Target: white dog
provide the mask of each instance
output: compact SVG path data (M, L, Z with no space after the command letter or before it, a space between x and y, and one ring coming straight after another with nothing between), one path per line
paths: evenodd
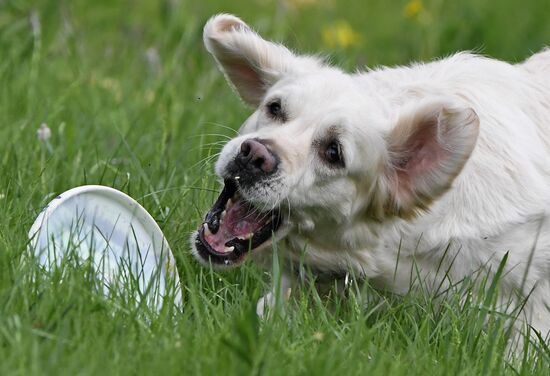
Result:
M292 265L299 263L323 276L355 275L369 280L375 286L401 294L409 290L412 281L419 278L434 292L479 271L494 275L508 252L501 283L502 296L529 297L522 317L545 336L550 328L550 222L547 217L550 206L550 50L543 51L517 66L464 52L435 62L394 68L380 68L362 73L348 74L314 57L296 55L281 45L263 39L238 18L223 14L213 17L204 28L204 43L243 100L258 109L243 123L238 136L226 144L216 165L216 173L224 180L225 188L192 239L195 256L207 265L228 267L240 264L248 254L262 263L270 261L269 243L273 232L289 265L280 283L285 291L296 281ZM274 301L270 293L258 303L259 314Z

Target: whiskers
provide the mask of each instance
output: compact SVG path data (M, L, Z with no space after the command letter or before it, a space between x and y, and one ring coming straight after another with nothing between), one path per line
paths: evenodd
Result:
M189 169L194 170L192 169L198 168L203 171L213 160L218 158L221 153L221 151L207 156L189 167Z
M200 150L202 152L207 151L209 154L188 168L193 169L198 168L203 170L209 166L213 160L217 159L220 155L224 145L228 142L232 140L234 136L238 135L238 131L230 127L220 123L212 122L204 122L200 125L212 125L226 131L230 131L233 135L228 135L224 133L203 133L196 135L190 137L193 138L198 138L202 139L206 137L215 137L222 140L218 140L211 142L200 143L195 147L190 150L192 151ZM217 151L212 154L209 153L213 150Z
M158 194L176 190L194 190L211 193L216 193L219 191L215 189L214 189L196 186L184 185L179 185L181 186L176 186L158 190L150 192L138 198L138 201L149 197Z
M278 210L281 214L281 204L286 201L288 204L288 213L290 213L290 202L286 196L283 200L283 193L280 189L275 200L271 202L267 201L264 201L261 206L256 205L252 205L252 210L244 217L247 218L254 216L259 216L260 221L267 219L267 217L271 215L272 210ZM284 177L280 176L269 182L270 186L276 185L282 181Z
M238 131L233 128L220 123L214 122L204 122L201 124L206 125L212 125L229 131L232 132L233 136L237 136L238 135ZM224 136L230 138L232 137L226 136Z

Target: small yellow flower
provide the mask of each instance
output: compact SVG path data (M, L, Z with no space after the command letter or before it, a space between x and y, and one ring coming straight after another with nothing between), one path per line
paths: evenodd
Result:
M313 339L316 341L321 342L324 338L324 333L318 331L313 334Z
M122 99L122 91L120 83L115 79L107 77L103 78L98 81L98 86L107 91L112 93L112 94L117 102L120 102Z
M355 46L360 44L362 40L362 36L353 29L350 24L344 21L338 21L322 29L322 36L324 44L330 47L340 47L344 48L352 46Z
M154 101L156 96L154 91L149 89L150 90L146 90L144 97L145 103L148 105L152 104Z
M407 4L404 9L404 13L405 17L409 18L413 18L417 16L424 10L424 6L421 0L412 0L407 3Z

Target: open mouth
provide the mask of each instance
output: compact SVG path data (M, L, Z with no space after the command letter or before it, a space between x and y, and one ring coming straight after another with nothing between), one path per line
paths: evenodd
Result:
M206 215L203 223L199 229L195 242L198 253L206 260L210 259L211 263L229 265L238 262L250 251L259 247L270 239L272 235L280 226L282 219L277 209L266 211L260 210L244 199L239 192L237 182L231 178L224 181L225 186L213 206Z

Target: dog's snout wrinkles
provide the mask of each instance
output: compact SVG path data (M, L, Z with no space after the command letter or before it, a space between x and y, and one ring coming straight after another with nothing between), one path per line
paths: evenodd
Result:
M270 174L274 172L277 166L277 161L274 155L269 150L265 144L256 139L248 139L241 144L240 151L237 157L238 162L241 166L241 167L250 171L259 173Z

